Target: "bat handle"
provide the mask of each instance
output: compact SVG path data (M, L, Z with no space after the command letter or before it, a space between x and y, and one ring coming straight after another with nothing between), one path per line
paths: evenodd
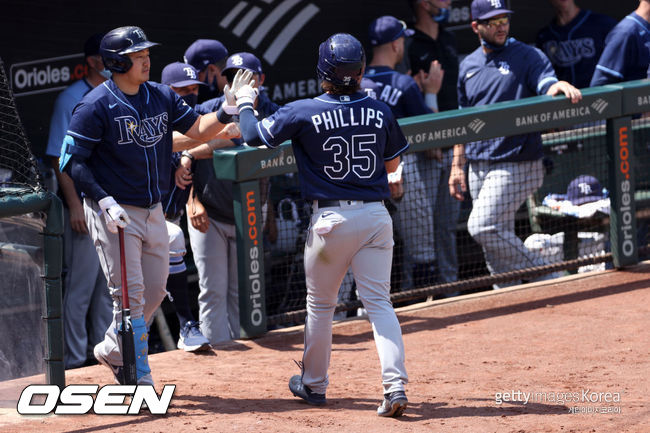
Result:
M118 227L120 257L121 280L122 300L124 310L125 309L130 309L128 293L128 289L126 267L125 259L124 238L124 228Z

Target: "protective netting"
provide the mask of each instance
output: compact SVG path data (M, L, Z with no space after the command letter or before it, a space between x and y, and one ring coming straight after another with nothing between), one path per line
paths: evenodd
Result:
M443 149L412 153L404 156L404 197L398 201L388 201L386 205L393 219L395 244L391 280L392 299L397 304L512 285L605 268L612 259L609 235L610 225L610 157L607 150L605 121L582 124L562 131L548 131L542 134L544 157L541 161L519 164L517 170L509 165L469 164L465 169L468 188L463 201L454 200L449 194L448 181L453 149ZM266 299L270 325L300 322L304 317L306 291L303 258L304 245L311 207L301 199L295 173L271 178L270 202L276 219L267 225L265 242L266 258ZM647 219L650 213L650 122L642 118L633 121L636 200L640 255L647 251L648 240ZM356 314L361 305L356 296L352 273L348 272L340 288L337 310L339 317Z
M12 90L10 88L2 59L0 59L0 196L11 195L20 195L42 190L43 184L36 160L31 152L30 145L19 117L15 104Z

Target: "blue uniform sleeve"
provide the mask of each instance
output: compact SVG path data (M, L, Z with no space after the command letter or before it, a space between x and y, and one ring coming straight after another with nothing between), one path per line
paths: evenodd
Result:
M535 93L539 95L545 94L548 90L550 86L558 81L554 70L549 60L541 50L534 48L534 52L530 55L528 60L529 64L529 72L527 78L528 87Z
M72 117L72 112L77 102L73 96L63 91L57 98L54 107L53 113L50 120L50 126L46 151L46 155L56 157L60 157L61 146Z
M590 85L597 86L623 81L627 64L632 64L636 61L638 54L638 50L635 38L624 32L613 30L607 37L605 43L605 47L594 72Z
M67 149L71 155L78 155L87 158L95 147L100 142L104 132L105 126L100 117L101 109L97 104L89 103L83 100L74 108L70 124L68 127L67 135L71 136L74 140L68 146L64 146L63 150Z
M92 199L97 202L103 198L107 197L108 193L98 184L92 172L84 160L86 159L74 154L65 168L65 172L72 178L75 184L76 188Z
M383 157L385 161L392 160L404 152L410 147L403 133L396 120L391 114L386 120L388 123L388 140L386 144Z
M254 146L266 145L269 147L276 147L297 134L299 130L300 126L293 104L288 104L280 108L272 115L258 122L251 109L247 109L240 112L240 127L243 137L247 144ZM250 125L254 124L254 128Z
M200 115L191 107L177 94L169 87L169 91L173 100L172 105L173 109L172 116L172 123L174 130L175 130L183 134L192 127Z

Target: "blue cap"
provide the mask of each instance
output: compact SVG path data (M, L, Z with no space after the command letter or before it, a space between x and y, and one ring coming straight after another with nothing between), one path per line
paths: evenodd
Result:
M392 16L382 16L371 23L369 27L369 36L371 45L376 46L385 44L394 41L403 36L408 37L414 34L413 30L407 28L406 23Z
M581 175L572 180L567 189L567 199L575 206L596 201L603 199L605 196L603 189L599 181L595 177L587 175Z
M184 62L189 64L199 71L201 71L206 68L209 64L217 63L228 56L228 51L222 43L216 40L210 39L198 39L188 47L184 54Z
M197 79L198 73L196 69L192 66L190 64L178 62L174 62L164 67L162 74L161 83L167 85L175 87L183 87L198 84L205 84Z
M503 7L503 0L473 0L471 6L471 14L473 20L483 20L488 19L495 16L503 14L511 14L514 12Z
M240 52L232 55L227 59L226 65L222 71L222 75L227 77L230 75L234 75L237 69L244 69L260 75L263 73L261 62L256 56L248 52ZM229 73L226 71L234 71Z

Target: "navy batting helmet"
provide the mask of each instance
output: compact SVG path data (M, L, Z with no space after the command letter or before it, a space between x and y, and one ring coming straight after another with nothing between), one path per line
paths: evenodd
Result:
M331 36L319 46L319 56L317 68L318 78L323 81L327 81L340 86L356 86L361 80L365 65L365 53L361 43L356 38L349 34L343 33L338 33Z
M126 54L140 51L159 44L148 40L144 32L141 28L134 26L125 26L110 31L103 37L100 46L100 51L104 64L110 71L118 73L125 73L132 67L132 61Z

